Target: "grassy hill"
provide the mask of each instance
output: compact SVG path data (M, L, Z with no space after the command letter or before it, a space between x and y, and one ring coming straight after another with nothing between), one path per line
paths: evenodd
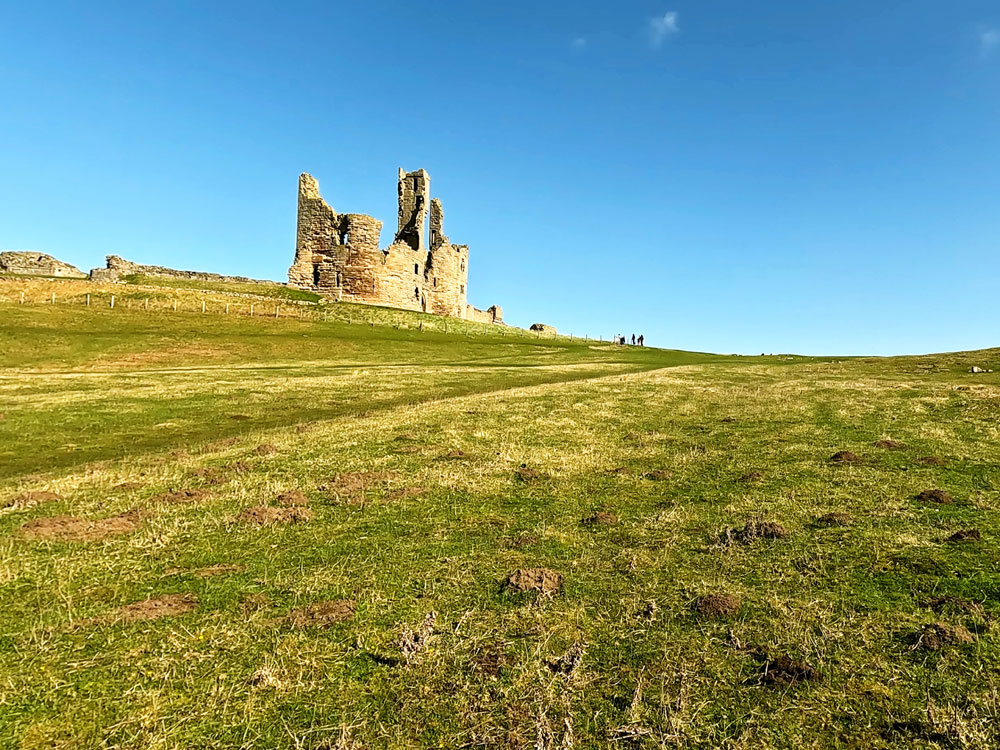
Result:
M999 611L1000 375L968 373L971 365L1000 371L1000 350L890 359L727 357L531 335L392 311L252 294L270 316L248 316L248 290L0 280L0 746L28 748L641 747L996 747L1000 742L1000 637L992 626Z

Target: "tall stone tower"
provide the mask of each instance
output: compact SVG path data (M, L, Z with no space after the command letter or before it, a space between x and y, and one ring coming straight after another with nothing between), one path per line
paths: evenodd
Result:
M422 252L426 252L425 225L430 202L430 177L424 169L406 173L401 167L398 171L398 193L399 199L397 242L404 242L413 249Z

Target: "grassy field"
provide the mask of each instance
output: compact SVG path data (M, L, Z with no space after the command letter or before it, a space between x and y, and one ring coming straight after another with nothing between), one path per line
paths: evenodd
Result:
M0 303L0 747L29 748L675 748L994 748L1000 745L1000 548L1000 375L968 373L972 365L1000 371L1000 350L892 359L734 358L482 332L483 328L419 329L420 316L369 319L334 305L323 319L224 317L193 312L196 290L166 290L189 310ZM0 299L14 299L18 282L4 282Z

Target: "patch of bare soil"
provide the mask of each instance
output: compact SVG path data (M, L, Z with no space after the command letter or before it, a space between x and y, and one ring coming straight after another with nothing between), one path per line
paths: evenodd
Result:
M847 513L834 511L836 512L829 512L817 518L816 521L817 525L829 527L846 526L853 524L853 518Z
M215 467L202 467L192 471L192 476L202 479L206 484L215 485L223 483L226 479L221 470Z
M941 595L930 597L921 602L922 606L932 609L936 613L971 615L985 619L990 619L982 604L968 599L951 595Z
M586 651L586 644L581 641L570 646L564 654L557 658L547 660L547 665L551 672L568 677L573 675L581 665Z
M439 459L444 460L460 460L465 458L466 456L465 452L461 450L451 450L439 456Z
M792 685L803 682L815 682L821 680L821 673L813 667L802 661L794 660L787 656L783 655L773 658L762 658L762 668L760 679L763 684L774 685Z
M402 500L412 497L418 496L426 492L425 488L417 486L408 486L395 488L388 493L387 499L394 501Z
M748 544L760 539L778 540L787 538L790 534L781 524L772 521L753 519L746 523L742 529L734 529L728 526L720 535L720 541L724 544L730 544L736 542Z
M309 506L310 500L305 494L298 490L288 490L278 495L275 502L279 505L284 507L303 506Z
M954 498L947 492L940 489L929 489L921 492L915 497L918 501L935 503L936 504L953 504Z
M313 431L317 427L316 423L309 422L297 425L295 429L296 433L301 434L305 434Z
M842 465L859 463L863 460L860 456L850 451L839 451L830 457L829 461L832 463Z
M4 503L0 504L0 508L26 508L45 503L61 500L62 496L57 493L45 491L29 491L21 494Z
M873 446L879 448L889 450L902 450L906 448L905 443L890 439L881 439L873 443Z
M730 423L734 423L737 421L735 417L729 416L728 416L721 419L721 422L729 424Z
M169 594L123 606L117 612L116 620L130 622L148 621L185 614L197 608L198 600L193 594Z
M137 481L126 481L113 486L112 489L119 491L131 491L143 488L145 483Z
M178 450L171 451L169 455L173 458L180 460L186 459L192 457L189 451L185 449L176 449Z
M704 618L722 618L734 616L740 610L742 603L740 599L734 595L722 593L716 593L700 597L694 604L695 611Z
M974 541L981 541L982 537L980 530L976 528L970 528L957 531L946 539L947 542L958 543Z
M363 497L364 493L372 487L385 487L400 477L396 472L378 471L362 471L337 474L318 489L330 494L335 500L354 502Z
M918 459L918 463L930 466L939 466L937 467L945 466L947 463L945 459L938 456L933 455L931 456L926 456Z
M661 469L657 469L649 472L644 475L645 478L654 481L664 481L672 479L673 475L671 471Z
M599 511L590 516L583 518L580 522L586 526L591 527L615 525L619 522L619 518L615 515L607 512Z
M288 616L288 622L295 627L314 627L327 628L337 623L353 619L356 611L356 603L351 600L327 600L313 603L291 611Z
M538 543L539 537L533 534L527 534L507 537L501 542L506 549L521 549Z
M211 497L212 493L210 491L202 489L181 489L162 493L151 498L152 502L171 503L175 504L184 503L193 503Z
M251 419L251 417L247 415L241 414L233 414L235 415L230 415L230 419L237 421L247 421Z
M242 522L260 526L287 523L307 522L313 519L313 513L310 509L297 506L287 507L256 506L246 509L237 515L237 520Z
M231 438L222 439L211 442L203 446L200 452L203 453L217 452L235 445L240 442L240 437L229 437Z
M964 625L953 625L941 622L925 624L920 631L912 635L910 639L915 649L930 650L940 650L949 646L957 646L970 644L974 642L974 636Z
M253 452L259 456L268 456L277 454L278 450L277 446L270 444L261 444L256 447Z
M616 467L611 469L606 470L605 473L609 475L619 475L617 476L628 474L628 469L625 467Z
M531 569L518 569L509 575L503 584L506 590L513 593L520 593L535 592L543 594L555 594L561 590L563 583L563 574L546 568L533 568Z
M763 479L763 474L758 471L753 471L742 474L737 480L741 483L753 483L759 481Z
M501 645L489 644L477 651L471 656L470 661L473 672L482 674L491 678L498 678L504 669L510 667L514 662L513 658L505 651Z
M28 538L42 540L67 541L91 541L98 540L111 536L134 532L141 526L143 518L137 509L120 515L101 519L85 519L68 516L62 516L34 519L21 526L21 533Z
M543 480L548 479L548 475L528 466L526 464L522 464L515 472L515 476L517 480L523 483L530 483Z
M246 474L252 472L252 467L247 463L243 461L236 461L229 464L224 468L229 471L239 474Z

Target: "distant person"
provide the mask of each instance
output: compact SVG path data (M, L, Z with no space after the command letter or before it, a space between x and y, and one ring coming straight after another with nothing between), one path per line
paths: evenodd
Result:
M644 339L643 335L640 334L638 338L638 344L640 347L644 346Z
M631 344L634 345L636 344L636 336L633 332L631 339Z

